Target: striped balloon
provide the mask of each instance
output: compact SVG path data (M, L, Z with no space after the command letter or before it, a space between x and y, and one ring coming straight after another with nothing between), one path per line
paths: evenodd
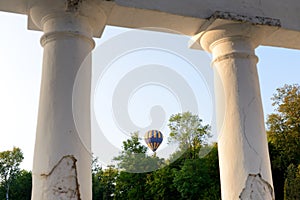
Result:
M145 141L149 148L154 152L156 151L162 142L163 140L163 135L160 131L156 130L149 130L149 131L145 133L144 138Z

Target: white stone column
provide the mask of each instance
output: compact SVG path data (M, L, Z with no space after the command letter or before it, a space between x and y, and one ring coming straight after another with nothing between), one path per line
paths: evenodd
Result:
M273 185L272 180L270 162L267 143L260 91L258 76L256 65L258 59L254 51L264 36L264 31L258 27L244 23L229 23L217 26L203 32L200 41L202 47L213 55L213 66L215 74L215 86L217 114L217 119L219 134L218 144L219 154L219 161L221 181L221 191L223 200L250 199L260 199L269 200L274 199Z
M35 24L43 30L44 34L41 39L41 44L44 49L43 68L37 129L33 169L33 183L32 200L53 200L57 199L92 200L91 164L90 111L90 98L91 70L90 66L85 68L83 78L80 83L80 95L76 96L76 104L80 106L80 110L79 114L81 119L79 129L74 120L74 114L72 109L73 97L72 93L76 76L84 59L90 59L89 54L94 47L94 42L92 38L92 28L87 17L82 15L77 9L79 5L70 5L64 9L58 9L50 3L46 5L36 6L30 9L30 16Z

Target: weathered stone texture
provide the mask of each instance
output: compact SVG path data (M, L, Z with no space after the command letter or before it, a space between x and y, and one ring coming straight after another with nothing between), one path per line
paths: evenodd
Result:
M45 188L44 197L43 199L48 199L71 200L80 200L79 186L77 178L76 160L74 156L68 155L69 156L65 156L57 163L49 174L44 174L40 175L46 177L46 182L47 188Z
M240 196L240 199L243 200L275 200L273 190L270 184L262 178L260 174L249 174L248 178L247 179L245 187L242 192Z

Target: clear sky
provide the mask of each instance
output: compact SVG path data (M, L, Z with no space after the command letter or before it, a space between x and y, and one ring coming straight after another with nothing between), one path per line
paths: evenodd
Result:
M11 149L14 146L20 147L23 151L25 159L21 167L30 170L32 165L32 158L34 146L40 84L41 78L42 54L42 48L40 45L39 40L42 34L41 32L27 30L27 20L25 16L4 13L0 12L0 22L1 26L0 39L0 89L1 93L0 104L0 151ZM259 58L258 69L260 81L263 104L265 116L273 111L271 104L270 98L277 88L285 84L300 83L300 51L269 47L258 47L256 53ZM107 27L101 40L107 39L124 31L122 29L111 27ZM98 45L101 41L96 39Z

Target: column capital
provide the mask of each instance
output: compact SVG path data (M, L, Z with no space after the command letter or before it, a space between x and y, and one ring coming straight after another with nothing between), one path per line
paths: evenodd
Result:
M78 0L42 0L36 1L32 0L29 5L28 24L29 29L34 30L40 30L45 32L45 33L53 31L49 26L51 23L51 27L57 29L56 31L67 31L71 32L74 31L87 36L92 35L90 36L100 37L103 31L106 24L107 18L106 14L101 8L101 4L102 0L92 0L88 1ZM53 19L56 19L55 23ZM76 21L79 23L74 23Z
M248 42L250 46L249 47L254 49L258 46L264 37L265 33L262 28L246 23L226 23L228 24L224 24L212 27L205 31L201 32L201 35L199 39L201 47L208 52L212 53L213 50L215 46L221 43L227 42L231 42L234 49L234 41L244 40Z
M254 49L261 44L265 37L270 34L270 30L273 31L272 29L267 29L263 26L254 25L250 23L244 22L232 22L224 20L218 20L213 23L205 30L200 32L197 39L202 49L212 54L214 62L232 57L238 58L246 58L251 57L257 60L257 57L255 56Z

